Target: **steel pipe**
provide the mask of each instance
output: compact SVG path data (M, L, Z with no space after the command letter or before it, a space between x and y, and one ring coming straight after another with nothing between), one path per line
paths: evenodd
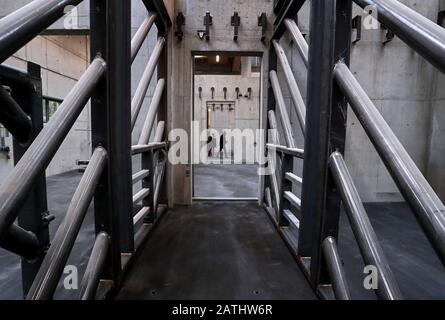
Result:
M106 164L107 156L106 150L98 146L95 150L84 174L76 190L64 219L57 231L52 243L26 298L28 300L46 300L51 299L57 287L59 280L72 249L96 189L98 183Z
M137 193L133 196L133 205L135 205L140 202L150 194L150 189L146 188L143 188Z
M300 126L303 135L304 137L305 131L305 124L306 110L306 106L294 76L292 70L285 53L283 49L277 40L272 40L277 56L280 62L283 69L287 85L288 85L291 96L293 103L294 109L296 113Z
M135 155L148 152L154 150L160 149L166 147L168 143L164 142L154 142L146 145L138 145L132 146L132 155Z
M353 1L363 8L373 5L377 12L378 20L411 47L442 72L445 73L445 29L435 23L407 6L396 0L355 0Z
M150 172L150 170L141 170L133 175L132 178L133 184L135 184L149 176Z
M157 84L155 91L150 104L148 112L141 134L138 144L141 145L148 144L149 142L155 120L158 110L164 91L165 85L165 79L160 79ZM134 123L136 120L134 118Z
M96 58L76 84L48 123L43 129L34 141L13 170L0 187L0 239L4 236L7 230L13 223L18 213L18 211L24 202L28 192L37 178L45 169L58 149L81 112L91 95L96 85L103 75L106 69L106 64L104 60L100 58Z
M131 62L133 63L137 55L153 25L155 21L157 16L153 13L149 13L149 14L143 22L133 37L131 43Z
M276 136L274 137L273 137L275 141L272 142L275 144L281 145L281 140L279 135L277 122L274 110L270 110L268 113L268 117L269 123L270 128L276 132Z
M354 234L359 246L365 264L375 266L378 271L378 288L376 292L381 299L390 300L395 300L402 299L402 295L395 279L388 264L385 256L370 222L360 197L345 163L342 155L338 152L334 152L330 157L329 164L332 174L342 198L344 207L351 225Z
M107 233L101 231L97 236L93 248L80 288L80 295L79 293L80 300L94 300L95 296L106 261L108 254L110 246L110 239Z
M328 271L332 284L336 299L339 300L351 300L351 296L343 266L338 251L337 245L335 239L332 237L327 237L322 244L324 256L325 257Z
M304 150L296 148L290 148L283 146L279 145L267 144L266 147L270 150L275 150L282 153L286 154L302 159L304 159Z
M32 123L30 119L4 87L0 83L0 122L13 136L18 142L22 144L26 144L30 140L32 131Z
M295 140L294 140L292 128L288 112L287 111L280 84L277 75L276 71L272 70L270 73L270 80L275 98L280 115L280 118L282 125L286 142L290 148L295 148L296 146Z
M159 59L165 44L165 39L162 37L160 37L151 55L145 70L140 81L132 100L131 109L131 123L133 129L135 124L144 100Z
M150 208L148 207L144 207L134 216L133 220L133 224L135 225L141 221L141 219L142 219L149 214L150 210Z
M164 134L165 128L165 123L164 121L160 121L158 124L155 135L154 140L155 144L156 143L162 142Z
M17 225L13 224L8 230L6 235L0 242L0 247L11 252L16 254L28 260L33 260L39 257L42 252L40 246L39 241L35 234L29 231L27 231Z
M65 14L66 7L71 6L75 6L84 0L35 0L5 17L0 20L0 63L3 62L44 30L55 22Z
M337 82L347 98L353 110L379 154L403 195L411 207L442 262L445 266L445 207L405 149L349 69L345 64L341 63L336 65L334 74Z
M306 41L294 20L290 19L285 19L285 24L295 43L304 63L308 68L309 64L309 60L308 55L309 50L307 41Z

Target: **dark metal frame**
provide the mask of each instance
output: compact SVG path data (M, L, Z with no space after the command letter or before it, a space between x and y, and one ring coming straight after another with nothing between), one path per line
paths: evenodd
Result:
M160 37L164 39L150 63L154 69L157 65L159 82L163 84L168 77L168 46L164 45L172 22L161 0L143 0L146 7L153 11L142 24L135 37L131 40L131 1L111 0L91 0L91 64L72 90L48 124L43 129L42 103L40 67L29 63L28 74L0 66L0 82L13 88L12 95L4 95L15 114L30 114L30 121L24 126L18 126L28 118L22 117L9 118L17 123L18 132L13 131L16 166L0 191L0 245L24 257L22 265L25 298L33 300L51 299L53 295L90 203L93 197L95 206L96 241L82 285L80 299L93 299L97 296L108 297L119 287L126 268L153 225L166 207L167 196L165 181L167 143L162 143L167 116L167 86L163 87L159 100L152 106L160 121L155 132L157 143L131 147L131 113L128 107L130 103L131 64L155 21ZM90 97L92 105L92 156L62 224L49 247L48 223L51 219L46 206L46 187L44 171ZM4 60L55 21L62 16L65 5L78 5L82 0L37 0L0 20L0 61ZM150 210L143 210L138 217L147 216L138 234L135 234L132 189L133 181L141 181L153 187L141 200L150 206ZM142 154L144 170L136 174L136 180L132 174L131 158L135 153ZM30 134L32 142L28 144L25 138ZM19 226L12 224L18 216ZM25 127L30 125L32 129L31 134ZM30 19L19 19L25 15Z

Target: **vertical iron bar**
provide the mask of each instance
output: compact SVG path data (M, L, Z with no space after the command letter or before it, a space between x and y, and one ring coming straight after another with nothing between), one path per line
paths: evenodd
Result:
M312 0L311 6L309 61L308 80L308 104L306 118L305 151L303 174L302 209L299 243L299 254L303 257L311 257L311 282L314 287L318 284L321 248L321 230L326 214L327 179L328 167L330 119L334 60L335 0Z

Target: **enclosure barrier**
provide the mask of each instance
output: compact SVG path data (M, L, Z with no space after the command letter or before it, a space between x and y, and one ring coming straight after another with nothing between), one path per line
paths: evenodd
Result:
M364 261L366 265L373 265L378 269L379 283L376 293L380 299L403 299L402 295L381 248L343 158L346 124L346 100L350 104L404 197L412 209L441 260L445 265L445 207L349 69L352 16L352 0L344 1L328 0L311 2L310 46L306 41L294 20L305 0L293 0L284 5L276 21L275 30L270 48L269 128L276 129L280 123L288 146L277 146L276 139L267 144L267 149L279 152L281 179L275 184L272 175L265 183L265 205L280 232L298 258L312 285L325 298L332 296L325 288L330 282L336 299L351 299L336 244L338 236L338 222L341 202L345 209ZM377 9L379 21L392 31L440 70L445 72L445 29L439 26L396 0L353 0L363 8L370 5ZM305 138L303 180L293 173L295 153L289 151L293 129L290 124L276 73L278 60L282 67L296 113ZM285 52L278 42L287 29L304 63L308 69L308 113ZM302 184L302 201L293 193L297 185ZM280 195L281 200L278 205L274 203L271 193ZM279 112L280 122L273 119L275 106ZM289 226L296 226L298 221L298 227L290 231ZM329 168L331 175L325 175ZM333 78L338 86L332 84Z
M86 300L94 299L101 286L101 296L105 297L118 288L127 264L141 243L165 209L165 204L158 213L159 201L165 201L165 190L163 183L166 167L166 153L167 143L163 142L165 123L166 95L166 39L171 22L161 0L143 1L149 13L131 40L131 2L116 0L101 1L91 0L90 9L91 33L91 64L75 85L48 123L29 146L0 189L0 246L33 262L35 273L26 276L33 280L29 288L24 285L24 292L28 300L52 299L91 202L94 197L95 209L96 239L80 289L79 299ZM90 98L91 97L93 150L92 156L73 197L67 212L49 248L41 248L39 236L13 224L36 181L45 170ZM64 15L67 7L79 4L82 0L35 0L0 20L0 62L4 61L19 49ZM0 85L0 100L4 106L0 114L0 122L8 128L15 140L24 144L30 139L30 128L34 125L20 106L12 97L4 86ZM159 40L152 53L130 108L130 68L155 22L157 27ZM142 145L131 147L131 134L155 70L158 65L158 85L141 138ZM131 202L131 182L143 184L142 191L134 196L134 203L144 202L143 209L134 217ZM142 171L131 175L131 155L142 154ZM159 121L150 144L150 139L156 117ZM140 223L140 231L135 234L133 226ZM29 212L41 218L42 212ZM101 278L109 280L102 284ZM111 19L113 24L107 23Z

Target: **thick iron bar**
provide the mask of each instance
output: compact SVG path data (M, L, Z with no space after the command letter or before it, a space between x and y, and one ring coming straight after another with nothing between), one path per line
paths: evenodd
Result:
M106 164L107 156L107 151L99 146L94 152L91 158L88 166L71 201L70 205L62 223L59 228L46 255L38 273L27 295L27 300L46 300L51 299L57 287L59 280L72 249L84 219L93 197L95 190Z
M5 17L0 20L0 63L4 62L9 57L39 34L46 28L50 26L65 14L65 8L68 6L75 6L84 0L35 0Z
M132 155L135 155L145 153L151 151L160 149L165 147L168 144L165 142L153 142L146 145L138 145L132 146Z
M7 229L10 227L17 216L18 212L37 177L44 171L71 128L91 95L93 90L104 73L106 69L106 64L104 60L96 57L86 71L73 88L59 108L26 152L0 188L0 238L5 235Z
M338 152L335 152L331 155L329 164L332 173L343 201L343 205L349 219L350 223L364 260L365 264L375 266L378 271L378 288L376 292L379 298L388 300L403 299L395 279L387 262L381 247L364 208L360 197L347 168L342 155Z
M297 25L295 21L291 19L285 19L285 21L284 22L294 41L306 67L308 67L308 54L309 50L308 45L300 30L299 30Z
M305 127L306 107L302 96L294 76L292 70L285 53L283 49L276 39L272 41L278 58L282 66L284 73L286 81L290 91L294 109L298 119L303 136L304 136L305 132Z
M25 230L18 226L14 224L8 229L6 236L0 241L0 247L16 254L26 259L31 260L35 259L39 257L42 251L40 247L39 241L35 234L31 232Z
M135 184L146 178L149 174L150 170L142 170L132 175L133 184Z
M132 39L131 46L131 62L133 63L144 42L154 23L156 19L157 15L152 13L151 12L143 22L135 34Z
M0 101L1 105L0 112L0 122L13 136L19 143L26 144L30 140L32 132L32 124L30 120L26 114L2 84L0 82Z
M282 10L278 16L274 24L275 26L275 30L273 35L273 39L279 39L282 37L286 30L286 26L284 25L284 21L289 18L292 19L296 18L297 15L299 11L305 2L305 0L293 0L288 3L287 7Z
M148 144L153 128L153 127L158 110L159 105L162 98L163 93L165 86L165 80L161 78L158 82L150 104L148 112L140 137L138 144L141 145Z
M280 201L279 191L280 189L277 176L281 176L281 159L276 156L278 155L274 152L270 152L266 147L269 166L270 171L268 177L270 186L269 190L272 190L274 196L275 204L274 209L278 212ZM277 144L280 142L280 137L278 133L278 129L277 122L274 110L269 110L268 115L269 125L269 129L272 130L269 137L272 143Z
M134 216L133 221L133 223L136 225L138 223L145 217L150 213L150 208L148 207L144 207Z
M131 105L131 125L133 129L135 124L144 100L146 93L148 89L159 59L165 45L165 39L162 37L160 37L151 55L141 79L139 84L134 95Z
M267 144L266 147L270 150L275 150L282 153L290 155L297 158L304 159L305 157L304 150L296 148L289 148L285 146L271 144Z
M431 63L438 68L441 72L445 73L445 29L397 0L355 0L353 1L363 8L372 5L377 11L378 20Z
M270 80L272 87L277 107L278 107L279 115L284 133L284 136L288 147L292 148L296 148L296 144L294 139L293 132L288 112L287 111L280 84L277 75L276 71L270 71Z
M80 300L94 300L95 296L100 280L101 275L106 261L109 250L110 244L110 239L108 235L104 232L100 232L97 236L85 273L84 277L81 283L79 296Z
M445 264L445 207L396 136L346 65L342 63L338 63L335 68L335 76L338 84L348 99L351 106L362 125L399 188L407 201L410 205L443 264Z
M336 299L339 300L351 300L351 296L343 266L339 255L337 246L336 241L333 237L327 237L323 242L323 251L332 284Z
M280 135L278 133L278 126L276 118L275 111L273 110L269 110L268 115L269 125L271 130L275 130L276 133L274 139L276 141L272 141L273 144L281 145Z
M309 62L305 148L305 158L303 172L302 205L302 210L299 239L299 254L303 257L311 257L311 282L313 287L317 288L320 281L320 272L321 242L325 238L321 238L323 223L326 217L326 205L329 149L330 131L330 119L332 96L332 87L334 60L336 4L336 0L312 0L311 5Z

